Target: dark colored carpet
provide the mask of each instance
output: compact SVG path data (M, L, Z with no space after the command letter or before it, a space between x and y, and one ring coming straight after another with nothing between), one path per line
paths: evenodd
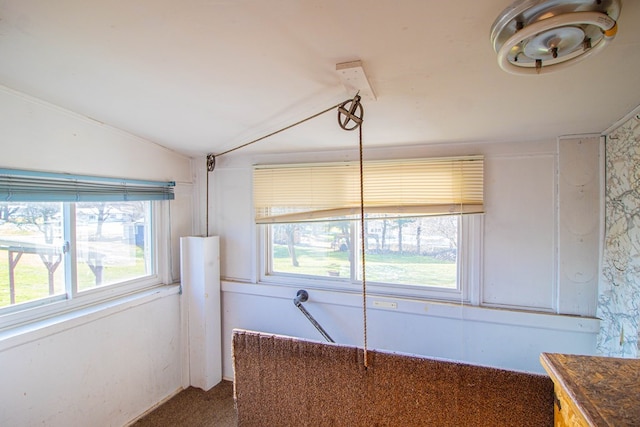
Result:
M193 387L184 390L144 417L131 425L137 427L178 427L182 426L197 427L237 427L237 419L233 395L233 383L229 381L223 381L207 392Z
M239 426L392 426L477 427L487 426L541 427L553 425L553 382L545 376L370 350L368 370L363 367L363 349L350 346L320 343L287 337L236 330L233 336L236 404Z

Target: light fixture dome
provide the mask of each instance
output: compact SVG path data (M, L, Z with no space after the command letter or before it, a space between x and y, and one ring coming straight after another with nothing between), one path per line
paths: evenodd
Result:
M498 63L503 70L515 74L540 74L558 70L577 62L601 50L615 37L617 30L617 22L621 8L621 0L518 0L502 12L494 22L491 29L491 43L498 56Z

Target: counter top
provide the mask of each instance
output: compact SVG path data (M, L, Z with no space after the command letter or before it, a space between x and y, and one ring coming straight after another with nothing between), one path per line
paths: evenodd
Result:
M640 426L640 359L629 359L561 354L549 353L542 353L539 359L555 384L561 387L571 399L585 420L593 426Z

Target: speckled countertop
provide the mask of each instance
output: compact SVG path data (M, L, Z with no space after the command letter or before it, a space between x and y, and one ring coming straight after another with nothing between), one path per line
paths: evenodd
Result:
M573 400L585 419L594 426L640 426L640 359L628 359L548 353L542 353L540 359L543 366L555 383L563 388L568 396Z

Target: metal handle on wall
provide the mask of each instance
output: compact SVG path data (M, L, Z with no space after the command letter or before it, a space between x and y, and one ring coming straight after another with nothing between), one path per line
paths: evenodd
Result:
M309 296L307 290L299 290L296 295L293 301L295 305L321 334L328 342L335 343L335 342L309 312L305 308L302 303L307 301Z

